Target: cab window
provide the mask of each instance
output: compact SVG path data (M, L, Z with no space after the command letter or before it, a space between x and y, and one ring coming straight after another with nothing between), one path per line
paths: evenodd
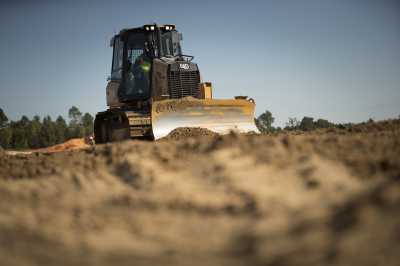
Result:
M114 46L113 44L114 49L113 56L112 70L111 75L111 79L118 80L122 79L123 58L123 42L119 39L121 38L116 37L114 41Z

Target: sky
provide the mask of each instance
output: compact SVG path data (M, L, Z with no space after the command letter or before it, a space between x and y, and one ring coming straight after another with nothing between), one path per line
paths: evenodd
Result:
M161 24L176 24L179 31L183 33L182 45L184 53L196 56L194 62L198 63L204 81L212 81L214 98L231 98L236 95L247 95L255 99L257 115L269 109L275 118L275 125L284 126L290 116L300 119L304 116L327 119L334 122L359 122L372 118L376 120L399 117L400 110L400 0L330 0L198 1L151 1L83 1L20 0L8 1L0 0L0 106L11 120L17 120L23 115L31 117L36 114L43 116L48 114L55 118L59 115L67 116L69 108L74 104L83 112L95 113L106 109L105 89L111 66L112 50L109 46L110 39L123 28L135 27L154 22Z

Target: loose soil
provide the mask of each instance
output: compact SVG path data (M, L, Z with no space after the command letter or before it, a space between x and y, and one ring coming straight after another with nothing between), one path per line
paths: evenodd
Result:
M193 137L211 136L214 137L218 136L218 134L214 132L204 128L194 127L195 128L186 127L183 127L175 129L168 134L163 140L176 140Z
M241 265L398 265L400 255L400 120L389 121L307 132L286 132L270 135L240 135L233 133L223 136L197 129L178 129L160 142L128 141L119 143L84 147L80 150L9 155L0 153L0 265Z

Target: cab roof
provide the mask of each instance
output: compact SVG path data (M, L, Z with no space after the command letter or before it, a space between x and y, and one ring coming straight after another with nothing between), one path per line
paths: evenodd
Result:
M114 41L114 39L119 36L126 34L138 32L151 32L157 30L155 29L160 29L163 31L170 31L175 30L175 27L177 27L173 24L167 24L159 25L155 23L156 24L146 24L140 27L130 28L126 28L122 29L119 33L113 36L110 41L110 45L112 48Z

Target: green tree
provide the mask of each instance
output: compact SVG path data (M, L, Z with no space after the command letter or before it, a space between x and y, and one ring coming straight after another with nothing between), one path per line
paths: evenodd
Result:
M20 127L21 126L17 126L13 129L12 144L13 142L12 148L19 149L26 149L30 146L28 146L28 142L26 137L24 128Z
M92 134L93 132L94 123L93 120L94 120L93 116L88 113L85 113L82 118L82 125L84 129L84 135L87 136Z
M0 146L5 149L11 148L12 146L12 129L9 127L3 127L5 128L0 128Z
M50 116L47 116L43 118L43 120L42 125L40 133L40 143L42 147L45 147L50 146L56 144L56 140L55 127L53 122Z
M81 122L82 114L79 109L75 106L72 106L69 110L68 112L70 120L70 123L75 124L79 124Z
M67 128L66 139L79 138L83 137L84 135L84 129L81 123L76 124L71 122Z
M23 139L22 144L23 148L29 148L29 140L31 137L31 133L30 126L31 122L27 116L23 115L20 120L19 123L19 125L23 133Z
M315 127L318 128L328 128L333 126L334 125L327 120L323 119L318 119L315 123Z
M40 118L38 115L35 115L32 120L30 124L30 132L31 132L29 140L29 147L32 148L37 148L41 147L40 137L42 125Z
M30 131L25 127L29 126L29 119L25 116L23 116L20 120L16 122L12 121L8 124L12 131L12 135L10 144L10 148L21 149L26 149L29 147L27 139L27 133Z
M299 128L300 124L300 123L296 117L292 118L288 117L288 123L287 121L285 129L289 130L293 130Z
M312 130L315 128L314 122L314 118L310 117L303 117L302 121L300 122L300 126L299 126L301 130L307 131Z
M21 127L28 127L30 122L29 118L27 116L23 115L20 120L19 122Z
M68 139L73 138L78 138L83 137L84 134L82 124L81 125L82 119L82 114L78 108L74 106L73 106L69 109L69 113L68 111L70 122L68 128Z
M256 124L258 128L261 132L269 132L273 131L273 129L272 124L273 124L275 119L270 111L267 110L259 116L256 120Z
M0 107L0 128L2 128L6 126L8 122L8 118L2 109Z
M8 118L2 109L0 107L0 146L6 149L9 148L11 148L12 134L12 130L9 126L8 128Z
M56 143L61 143L65 141L67 136L67 128L68 128L65 120L62 116L58 116L55 123L55 127Z
M20 125L23 129L25 133L25 137L27 138L27 144L31 134L30 127L31 122L27 116L23 115L20 120Z

